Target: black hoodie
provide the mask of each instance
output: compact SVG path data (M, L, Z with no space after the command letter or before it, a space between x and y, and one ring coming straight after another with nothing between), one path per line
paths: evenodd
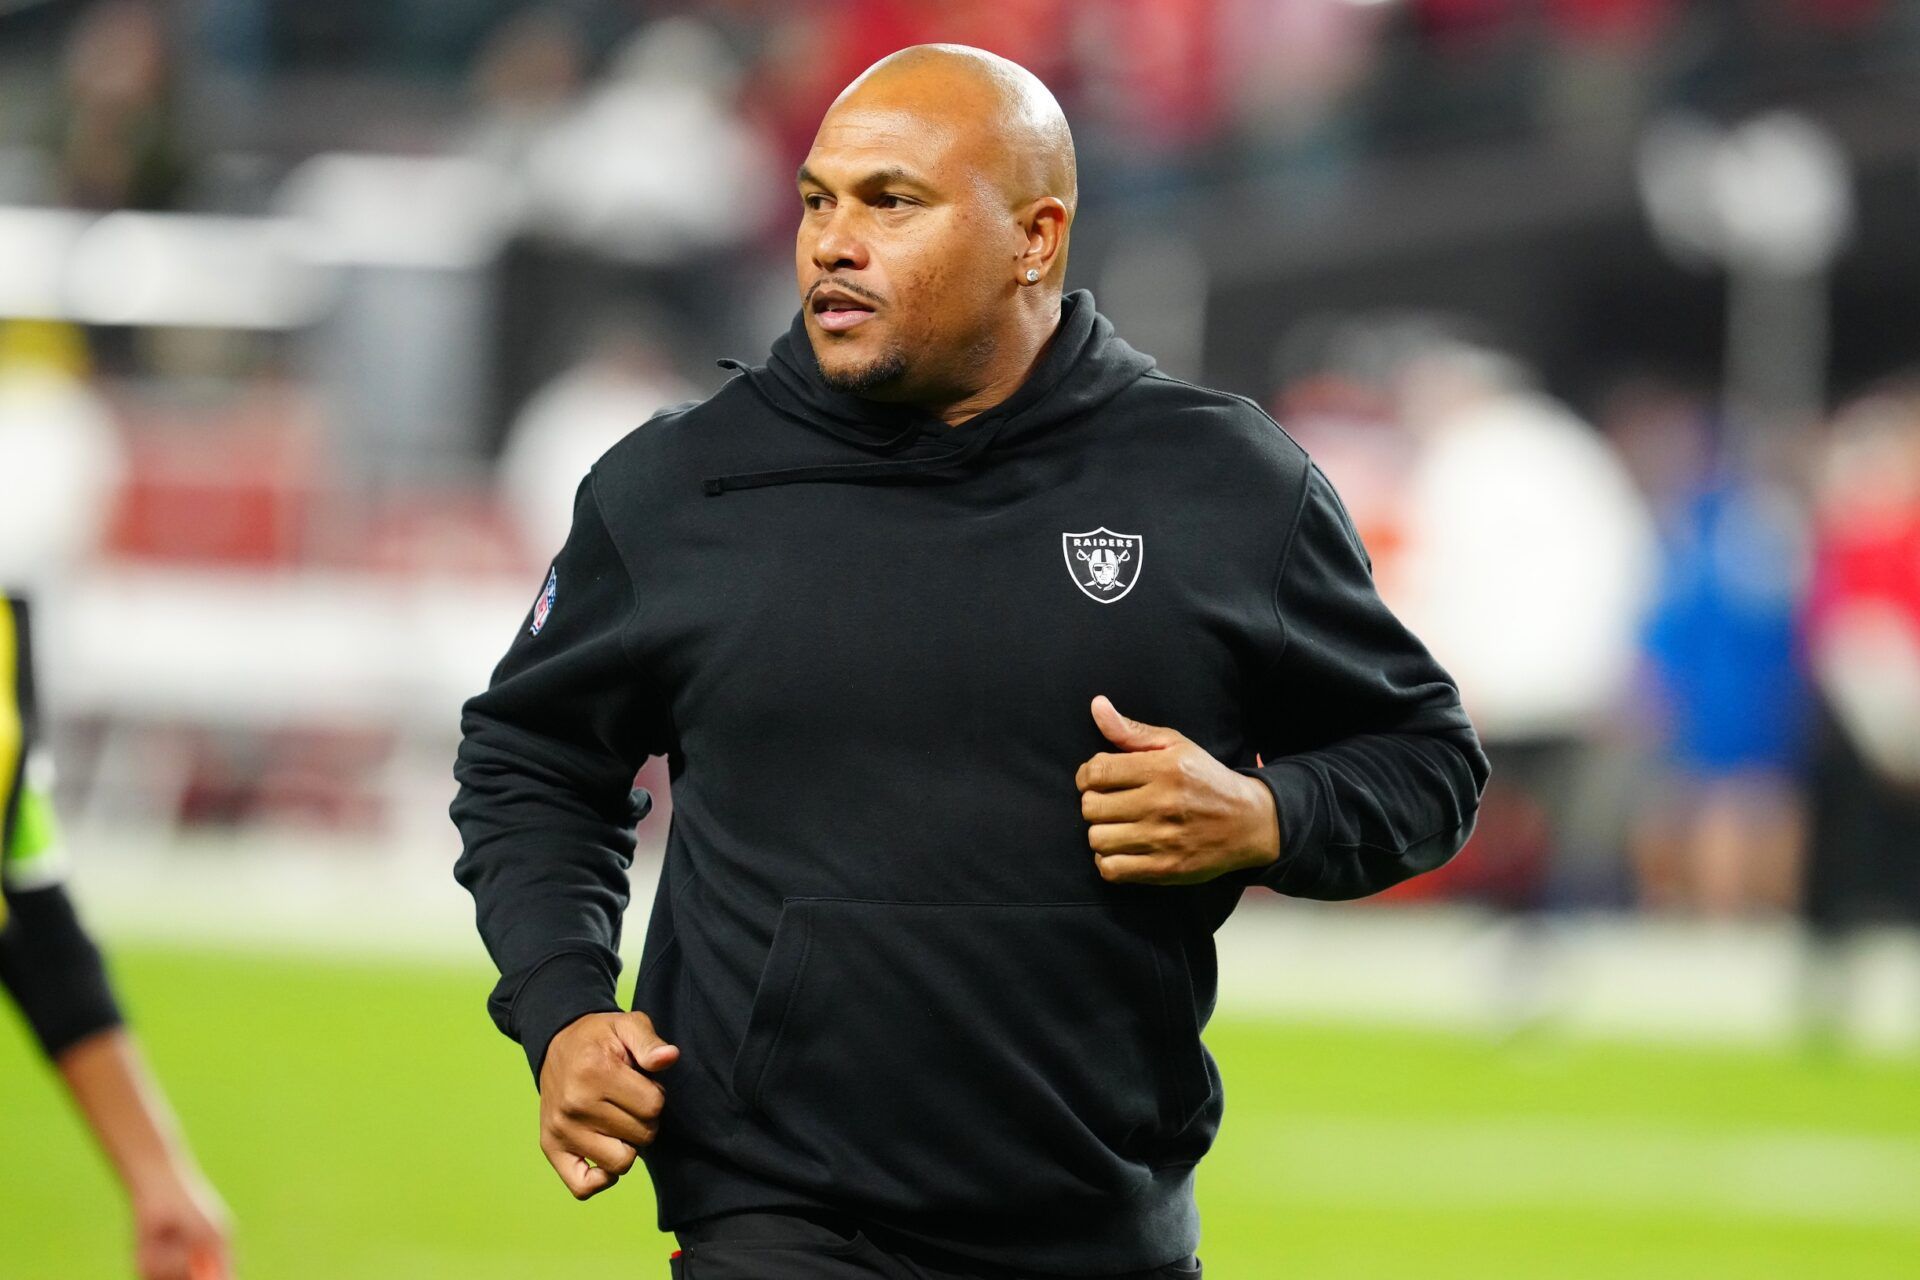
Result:
M674 809L633 1000L682 1056L658 1075L667 1099L658 1139L644 1151L665 1230L720 1210L834 1207L962 1255L1076 1276L1160 1266L1198 1249L1193 1176L1222 1119L1223 1083L1200 1035L1216 1002L1215 932L1249 884L1329 900L1370 894L1449 859L1470 833L1489 767L1449 676L1376 596L1368 557L1331 484L1298 444L1251 401L1170 378L1119 338L1083 289L1065 296L1058 334L1011 398L959 426L827 388L799 313L770 355L703 401L663 411L606 452L579 487L572 530L488 689L465 704L452 814L465 843L454 874L476 899L479 929L502 975L488 1008L538 1073L550 1036L583 1013L616 1010L617 947L637 822L650 803L631 783L647 756L668 755ZM1129 718L1172 727L1274 791L1284 850L1276 865L1187 886L1106 883L1095 868L1074 776L1087 757L1109 748L1088 708L1102 692Z

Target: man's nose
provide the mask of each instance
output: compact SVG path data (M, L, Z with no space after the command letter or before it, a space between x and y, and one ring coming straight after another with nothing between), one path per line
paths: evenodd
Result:
M867 251L863 241L849 222L848 215L843 205L822 227L813 245L813 261L824 273L843 268L854 270L864 269L868 260Z

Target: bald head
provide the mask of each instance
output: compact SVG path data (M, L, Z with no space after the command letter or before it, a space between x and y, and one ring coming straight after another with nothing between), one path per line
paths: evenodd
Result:
M1077 174L1073 140L1065 115L1051 91L1030 71L1007 58L970 46L954 44L923 44L905 48L877 61L847 86L828 109L822 127L843 109L916 112L954 132L956 143L974 149L983 170L992 174L1008 202L1017 204L1050 195L1061 199L1071 216L1077 205Z
M839 388L878 399L923 402L960 421L969 405L1018 385L1057 324L1077 185L1072 135L1056 98L1033 73L998 55L960 44L926 44L902 49L873 64L843 90L829 107L797 176L803 207L795 260L810 337L823 374Z

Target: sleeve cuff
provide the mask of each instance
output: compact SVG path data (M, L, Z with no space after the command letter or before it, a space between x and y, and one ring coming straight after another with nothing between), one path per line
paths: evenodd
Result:
M71 1049L99 1034L125 1026L124 1015L109 993L104 1001L97 1003L77 1016L55 1028L42 1033L41 1044L47 1060L56 1061Z
M1261 869L1252 881L1284 893L1311 880L1322 860L1331 824L1320 780L1311 767L1283 757L1261 766L1238 766L1234 771L1262 780L1273 794L1280 834L1280 856L1276 862Z
M511 1024L517 1039L525 1051L537 1087L549 1042L561 1030L581 1016L593 1013L622 1011L616 996L615 978L598 959L580 952L561 952L539 963L522 983L512 1003Z
M9 918L0 934L0 986L9 990L46 1057L54 1060L80 1040L123 1021L102 953L84 926L64 885L56 883L34 890L8 895Z

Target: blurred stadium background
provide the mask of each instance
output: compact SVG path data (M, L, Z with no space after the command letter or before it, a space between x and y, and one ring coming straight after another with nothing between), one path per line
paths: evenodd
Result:
M30 588L76 891L208 1170L235 1210L243 1275L330 1277L665 1274L644 1179L578 1206L540 1158L524 1061L484 1017L489 970L450 869L457 842L445 815L460 699L482 686L558 545L579 471L656 407L716 388L718 355L758 360L793 311L791 177L827 101L874 58L923 39L968 42L1017 58L1055 88L1077 133L1082 195L1070 276L1171 372L1256 397L1323 462L1362 528L1383 593L1458 677L1496 765L1476 836L1450 867L1372 902L1332 906L1251 894L1221 937L1223 996L1208 1036L1230 1089L1224 1136L1202 1174L1203 1258L1219 1276L1920 1276L1920 4L1901 0L773 0L328 0L0 0L0 578ZM0 1276L125 1275L115 1190L16 1019L0 1037ZM627 933L631 972L671 803L658 761Z

